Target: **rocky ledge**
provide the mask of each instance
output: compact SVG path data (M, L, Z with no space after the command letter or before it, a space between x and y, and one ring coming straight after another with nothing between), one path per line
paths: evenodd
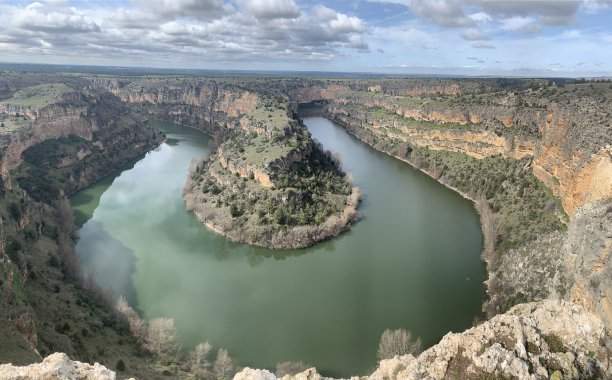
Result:
M38 379L70 379L93 380L112 380L116 379L116 373L97 363L93 365L71 360L65 353L55 353L45 358L43 362L21 367L8 364L0 365L0 379L9 380Z
M540 379L573 379L584 378L603 379L612 376L612 364L609 359L612 343L603 323L598 317L581 306L563 300L546 300L539 302L517 305L512 309L462 333L449 333L440 342L416 357L408 355L381 361L376 371L365 379L377 380L390 379L474 379L497 378ZM246 380L273 380L277 377L268 371L246 368L233 379ZM318 374L314 368L293 376L284 376L282 380L328 379Z

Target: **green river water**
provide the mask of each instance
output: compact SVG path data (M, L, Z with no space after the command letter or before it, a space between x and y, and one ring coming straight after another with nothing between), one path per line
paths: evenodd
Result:
M347 233L307 249L292 251L274 251L235 244L207 230L185 209L181 193L191 160L207 152L208 137L193 129L162 122L155 123L168 137L166 142L123 170L74 195L71 200L80 229L76 249L83 259L84 271L96 270L99 284L126 296L145 318L173 317L185 350L206 339L216 347L225 347L241 365L274 370L277 362L302 361L317 367L320 373L331 376L363 375L375 368L378 339L385 328L405 328L421 338L425 346L433 345L448 331L460 331L470 326L479 312L484 295L484 266L480 259L482 239L478 216L470 202L402 162L374 150L349 135L344 129L321 117L305 117L304 121L310 131L326 148L339 153L347 171L352 173L363 194L360 212L363 218Z

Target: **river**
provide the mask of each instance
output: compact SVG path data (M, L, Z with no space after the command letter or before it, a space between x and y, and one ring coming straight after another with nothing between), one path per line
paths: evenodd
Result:
M216 347L225 347L241 365L274 370L277 362L302 361L317 367L320 373L331 376L364 375L375 368L378 340L385 328L405 328L421 338L425 346L433 345L448 331L461 331L470 326L479 313L484 294L484 266L480 258L483 240L478 216L470 202L404 163L377 151L353 138L345 130L325 118L304 117L304 122L314 137L328 149L337 152L363 193L362 218L348 233L310 248L293 251L274 251L235 244L203 227L184 207L181 193L191 161L207 152L208 137L193 129L163 122L155 123L169 137L166 142L120 172L74 195L71 200L80 231L76 248L83 260L84 272L95 270L99 284L122 294L147 318L173 317L185 349L189 349L206 339Z

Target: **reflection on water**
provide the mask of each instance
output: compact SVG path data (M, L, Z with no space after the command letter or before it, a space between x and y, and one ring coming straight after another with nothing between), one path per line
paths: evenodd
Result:
M136 258L133 252L118 240L113 238L104 228L103 224L92 219L79 230L79 243L77 249L81 256L84 267L94 271L99 285L105 289L111 289L117 291L127 299L130 304L137 305L137 294L131 279L135 269Z
M225 347L244 365L273 369L279 361L301 361L315 365L326 375L341 376L366 373L375 366L378 339L385 328L406 327L430 346L451 330L464 330L479 312L483 294L483 266L480 260L482 237L477 216L469 202L406 165L359 143L342 129L319 117L304 119L312 134L328 148L339 153L363 193L362 218L348 233L310 248L291 251L275 251L235 244L205 229L184 207L181 192L191 160L207 152L208 138L194 130L174 125L160 124L169 138L166 143L108 182L88 189L72 198L75 210L85 222L76 249L84 258L85 270L96 269L100 283L126 295L146 317L168 316L174 318L185 347L189 349L204 339L219 347Z

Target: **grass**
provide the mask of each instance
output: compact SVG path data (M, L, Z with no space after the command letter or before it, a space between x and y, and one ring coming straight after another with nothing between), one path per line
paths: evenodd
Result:
M290 145L289 141L272 142L271 139L262 134L260 134L254 138L246 140L241 148L244 149L242 153L238 152L241 157L245 157L245 161L251 164L262 167L267 165L266 164L277 159L287 156L294 147Z
M11 105L29 107L42 107L46 105L59 102L63 93L74 91L72 88L62 83L53 83L51 84L44 84L27 87L20 90L15 93L12 98L5 100L0 103Z
M0 113L0 125L4 125L4 127L0 127L0 134L9 134L22 128L31 125L32 121L28 118L14 116L6 114Z

